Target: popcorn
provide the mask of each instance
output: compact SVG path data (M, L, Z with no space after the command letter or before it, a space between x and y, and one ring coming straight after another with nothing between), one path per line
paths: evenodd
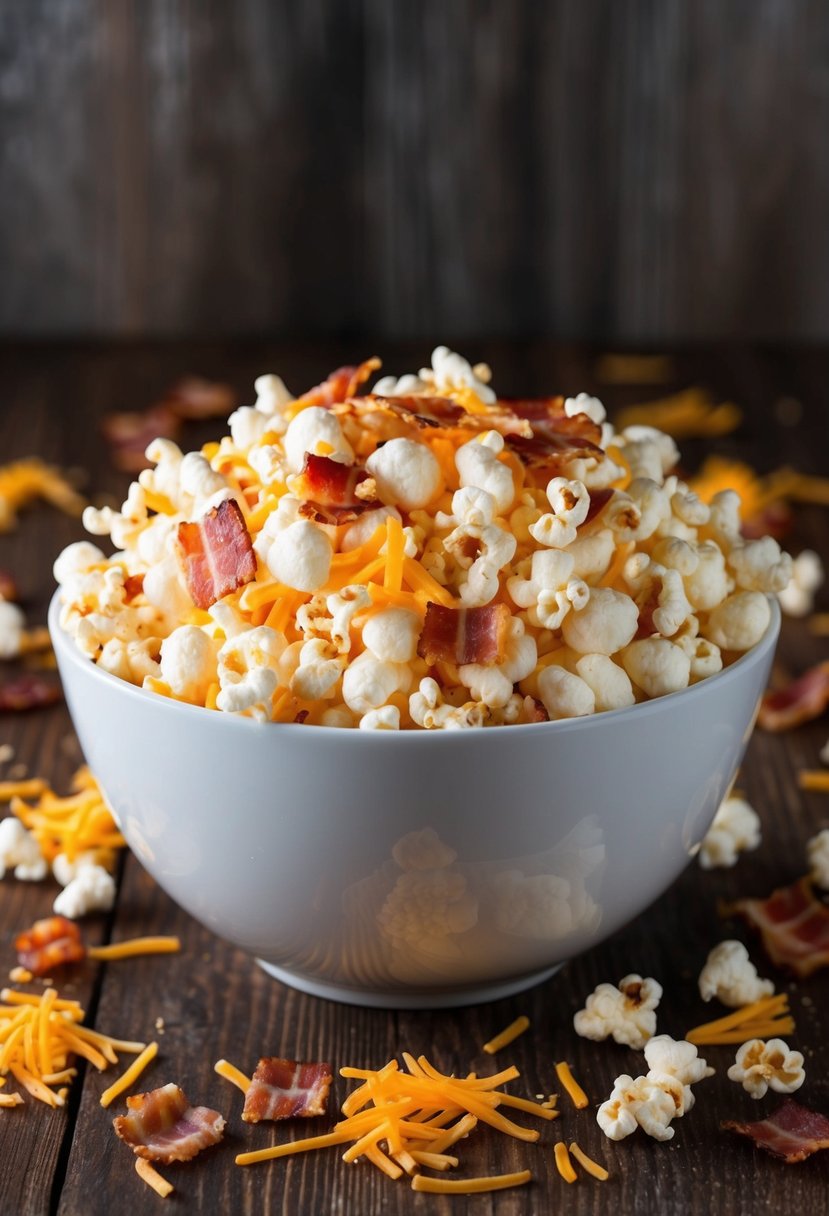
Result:
M562 635L568 647L581 654L598 654L612 655L623 649L633 638L637 631L639 615L635 602L624 593L608 588L591 588L588 602L579 612L567 614L562 625Z
M453 729L537 721L541 717L566 718L621 708L710 677L759 640L769 624L768 594L785 595L791 561L771 539L747 540L740 534L740 496L725 490L706 504L673 472L679 457L673 439L652 427L633 426L616 435L600 401L583 393L517 412L490 387L490 370L440 346L418 374L378 379L373 393L359 387L377 361L365 363L352 386L338 373L297 401L275 374L257 378L255 404L234 410L223 438L187 455L170 439L158 438L145 449L153 466L140 472L120 508L87 508L86 529L113 541L112 557L88 541L69 546L54 564L61 591L60 623L84 654L117 677L194 704L260 719L366 729ZM0 653L17 654L21 621L13 606L0 605ZM563 417L574 444L563 447L551 437Z
M587 999L586 1006L574 1015L574 1028L579 1035L598 1042L611 1037L618 1043L641 1049L655 1033L656 1023L655 1011L663 992L661 985L653 978L643 979L638 973L624 976L615 987L608 983L601 983Z
M682 1086L677 1082L654 1083L643 1077L634 1078L623 1073L614 1081L614 1087L608 1100L601 1104L597 1113L597 1121L607 1137L616 1141L626 1138L641 1126L648 1135L660 1141L672 1139L676 1131L670 1125L674 1117L682 1113Z
M803 617L809 615L814 609L815 593L824 582L824 568L819 555L812 550L806 549L793 559L791 578L786 586L776 592L782 609L785 614L794 617Z
M796 1091L805 1081L804 1058L800 1052L790 1050L787 1044L781 1039L774 1038L767 1041L752 1039L740 1046L736 1054L735 1064L728 1068L727 1077L741 1084L754 1100L762 1098L770 1088L776 1092L787 1094Z
M657 697L681 690L688 685L690 678L690 658L683 648L666 638L653 637L635 640L621 652L621 662L630 679L650 697Z
M817 885L824 889L829 889L829 829L823 829L807 842L807 853L810 869L810 876Z
M337 417L330 410L320 407L312 406L302 410L292 419L283 437L286 464L291 471L297 473L302 470L306 453L327 455L331 458L349 463L354 459L354 452L344 435ZM267 428L267 421L265 417L263 430Z
M81 867L74 878L67 884L54 901L53 908L54 913L71 919L75 919L95 911L108 911L113 907L116 889L113 877L101 866L93 864Z
M438 493L442 484L442 476L439 464L429 448L424 444L404 438L394 438L383 444L366 460L366 467L376 481L378 495L382 501L409 510L425 507Z
M772 981L760 979L744 944L735 940L725 940L710 951L698 981L700 994L703 1000L708 1001L715 997L724 1005L734 1008L741 1008L773 993L774 985Z
M8 659L17 657L20 653L26 626L25 617L21 609L15 604L0 598L0 659Z
M18 818L10 816L0 820L0 880L4 877L7 870L13 869L16 879L27 881L41 881L46 875L49 866L42 854L37 840L33 834L27 830Z
M735 796L729 796L720 805L709 830L702 842L699 853L699 863L703 869L728 868L735 865L740 852L754 849L760 844L761 833L759 816L747 801Z
M497 513L503 514L509 510L515 498L515 490L512 470L497 458L504 448L504 439L497 431L483 432L480 437L465 444L456 450L455 461L461 487L476 487L489 493L495 501Z
M649 1068L648 1077L653 1080L660 1077L669 1076L679 1081L681 1085L689 1088L703 1079L713 1075L715 1070L707 1065L706 1061L698 1055L697 1046L684 1040L675 1040L666 1034L652 1037L644 1048L645 1058ZM686 1111L693 1103L693 1096L690 1092L686 1095L685 1104Z
M203 704L211 684L217 680L217 645L201 628L187 625L176 629L161 643L160 656L160 678L167 683L176 697L194 704Z

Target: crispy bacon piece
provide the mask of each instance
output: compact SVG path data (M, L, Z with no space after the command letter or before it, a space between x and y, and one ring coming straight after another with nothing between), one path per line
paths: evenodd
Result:
M143 573L127 576L124 580L125 601L129 603L139 595L143 590L144 577Z
M15 580L12 574L8 571L4 569L0 569L0 600L17 602L19 598L19 591Z
M742 521L740 530L742 536L746 539L759 539L765 536L769 535L778 540L782 540L791 530L794 518L793 513L789 505L781 500L773 500Z
M431 664L441 660L453 662L459 665L470 664L492 665L504 660L510 616L509 608L503 603L466 608L446 607L430 601L427 605L425 620L418 644L418 655Z
M565 412L563 395L545 398L531 399L519 399L499 398L499 405L506 408L517 416L530 422L534 433L542 438L553 434L562 434L580 437L596 444L600 443L602 431L600 426L582 412L569 417Z
M766 692L763 697L758 716L759 725L764 729L777 732L789 729L816 718L822 714L829 704L829 661L825 661L809 669L784 688Z
M146 411L116 412L106 415L101 422L102 433L109 447L113 463L121 472L136 473L150 466L144 452L151 441L158 437L172 439L177 438L181 428L180 419L164 400L151 406Z
M163 402L178 419L198 421L219 417L226 417L237 405L237 395L234 389L229 385L195 376L189 376L172 385L164 395Z
M298 1062L277 1057L266 1057L259 1060L246 1095L242 1117L243 1121L280 1120L295 1117L311 1117L325 1113L332 1076L330 1065L319 1062Z
M792 1099L786 1099L774 1114L761 1121L743 1123L735 1121L722 1122L721 1127L751 1138L755 1144L790 1164L800 1162L813 1153L829 1147L829 1118L804 1106Z
M344 366L334 371L320 384L309 390L297 399L297 403L304 406L309 405L327 407L343 402L355 395L360 387L381 365L379 358L373 357L356 366Z
M0 685L0 712L20 712L50 705L61 699L62 694L60 686L32 673L25 673Z
M532 438L511 433L505 436L506 447L516 455L528 469L542 472L547 479L560 475L563 469L574 459L592 457L600 459L604 456L603 450L592 440L581 436L548 429L535 428Z
M789 886L775 890L766 900L750 899L739 900L723 909L727 915L737 914L743 917L750 926L759 932L766 952L776 965L789 968L801 979L829 964L829 907L816 897L809 877L804 877Z
M15 941L19 964L36 976L49 975L55 967L73 964L84 960L86 953L78 926L73 921L58 915L36 921L30 929L18 934Z
M148 1160L164 1162L187 1161L204 1149L218 1143L222 1138L225 1121L220 1113L205 1107L191 1107L186 1096L178 1085L171 1083L152 1091L126 1098L129 1114L115 1118L112 1123L116 1134L133 1149L135 1154Z
M363 497L357 495L357 488L369 479L370 475L362 466L344 464L328 457L306 453L303 470L291 484L292 492L304 500L299 509L299 514L316 522L335 526L352 522L367 510L377 506L378 500L373 494Z
M252 580L256 574L256 559L251 540L240 508L233 499L225 499L196 522L180 522L178 529L178 551L188 588L195 605L204 610L232 591Z
M613 497L615 490L609 489L598 489L590 491L590 498L587 515L580 526L581 528L585 527L598 517Z

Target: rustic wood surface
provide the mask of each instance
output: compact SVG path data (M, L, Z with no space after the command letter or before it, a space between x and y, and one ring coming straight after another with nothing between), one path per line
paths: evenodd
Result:
M548 334L598 340L688 340L716 336L829 340L829 140L829 10L813 0L577 0L491 4L478 0L240 0L233 4L154 0L0 0L0 331L15 334L383 334L389 337Z
M613 1210L621 1216L752 1216L762 1210L824 1216L829 1182L829 1151L788 1168L718 1127L722 1119L758 1118L777 1107L775 1096L756 1102L724 1076L735 1049L720 1047L705 1052L718 1074L697 1088L697 1102L667 1145L638 1134L617 1145L604 1138L594 1119L619 1072L637 1073L641 1056L623 1047L580 1040L572 1030L572 1016L596 984L635 971L658 978L666 991L658 1013L658 1028L679 1038L691 1025L718 1015L699 999L695 981L709 948L728 935L746 940L761 971L789 993L798 1029L790 1041L806 1055L807 1081L797 1096L813 1108L829 1112L829 1044L825 1030L829 973L793 984L767 962L757 941L738 923L718 919L718 901L766 893L805 872L805 840L829 822L829 797L797 791L796 770L815 766L828 729L825 720L784 735L754 735L739 781L763 819L763 842L732 870L703 871L694 863L663 897L629 926L536 989L496 1003L436 1013L363 1010L302 995L265 976L248 957L216 938L179 910L128 855L114 913L87 920L91 940L118 940L144 933L178 933L183 943L182 955L86 966L59 986L84 1001L91 1025L117 1036L150 1040L161 1017L160 1055L143 1078L147 1088L175 1079L194 1100L219 1108L229 1119L225 1142L192 1162L164 1170L175 1185L171 1211L313 1214L327 1212L528 1213L557 1210L594 1216ZM591 1108L577 1113L562 1094L560 1120L544 1125L538 1146L480 1133L463 1148L465 1174L530 1167L535 1179L527 1189L475 1197L418 1196L366 1166L346 1166L334 1149L243 1169L233 1164L236 1152L297 1134L293 1128L249 1127L240 1121L241 1095L212 1072L221 1055L249 1071L262 1052L377 1067L403 1049L426 1053L444 1071L494 1068L480 1045L521 1012L531 1016L531 1030L495 1059L518 1064L528 1095L556 1090L553 1063L567 1058L591 1098ZM144 406L181 374L192 371L229 380L249 400L253 375L270 367L299 389L347 357L370 353L328 345L323 351L261 344L23 345L0 349L0 450L2 461L31 454L88 471L88 493L123 495L128 479L112 470L98 434L98 419L106 409ZM597 379L596 351L501 343L468 352L492 360L502 392L596 389L611 407L662 393L666 387L700 383L746 410L742 429L725 440L682 444L689 467L712 447L767 470L787 461L808 472L827 474L826 425L829 414L829 351L705 349L673 355L668 386L610 385ZM0 1212L24 1216L107 1216L116 1211L154 1212L161 1203L135 1175L132 1156L110 1131L113 1111L102 1111L97 1099L114 1074L81 1068L65 1111L52 1111L34 1102L0 1113ZM52 585L50 564L63 545L83 534L79 524L40 504L24 512L15 531L0 537L0 564L18 575L30 623L43 623ZM0 715L0 743L12 744L15 760L63 790L80 758L66 710L60 706L23 715ZM0 972L13 966L13 934L51 909L55 883L25 884L8 877L0 885ZM569 1188L554 1171L552 1146L558 1138L575 1139L611 1171L604 1185L584 1176ZM804 622L786 620L778 654L780 669L794 671L826 655L827 644L811 637ZM811 545L829 562L829 511L801 506L787 544L794 551ZM390 371L420 365L429 348L382 349ZM190 425L192 445L217 432L215 424ZM348 1090L338 1077L333 1090L337 1104ZM311 1124L314 1132L328 1129L326 1117ZM823 588L819 606L829 608L829 589Z

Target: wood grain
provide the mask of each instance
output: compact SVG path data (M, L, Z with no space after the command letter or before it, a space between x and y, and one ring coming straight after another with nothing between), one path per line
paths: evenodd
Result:
M826 339L829 335L829 142L829 12L811 0L553 0L545 4L487 4L483 0L243 1L230 4L116 0L3 0L0 11L0 331L13 334L184 334L375 335L398 339L436 333L459 339L494 334L639 342L720 338Z
M798 1028L791 1043L806 1054L807 1080L799 1097L815 1109L829 1110L829 1044L824 1028L829 972L794 984L767 963L759 945L738 922L718 919L717 904L745 894L761 895L803 873L805 840L829 821L827 797L796 790L795 770L816 765L827 719L784 736L754 735L739 781L763 818L763 844L731 870L702 871L693 863L668 893L627 927L536 989L500 1002L442 1012L386 1012L320 1001L280 986L243 955L179 911L130 856L113 916L89 920L87 932L111 941L149 932L179 933L183 954L90 966L70 982L99 1029L128 1037L158 1038L160 1054L143 1079L147 1088L175 1079L194 1100L216 1106L229 1118L226 1141L190 1164L162 1169L174 1184L178 1209L311 1216L317 1212L496 1213L517 1216L563 1208L576 1215L754 1216L760 1208L824 1216L829 1152L787 1168L718 1128L724 1118L752 1118L775 1108L774 1099L756 1103L725 1077L732 1049L709 1049L718 1075L698 1086L696 1107L676 1127L675 1140L661 1145L639 1134L618 1145L605 1139L594 1118L618 1073L639 1071L640 1055L611 1043L595 1044L574 1036L571 1018L597 983L634 971L657 977L665 988L657 1027L676 1036L715 1014L697 995L696 978L709 949L726 935L745 940L761 971L789 993ZM301 1133L240 1122L241 1095L212 1071L220 1055L249 1072L262 1052L328 1059L334 1064L380 1065L404 1048L425 1053L445 1070L490 1070L515 1061L528 1095L557 1090L553 1065L567 1058L592 1101L589 1110L576 1112L562 1094L560 1120L543 1126L539 1145L525 1145L482 1133L462 1147L465 1174L531 1167L535 1182L524 1190L474 1198L421 1198L364 1166L346 1166L334 1149L244 1169L234 1166L235 1153ZM145 406L178 376L193 371L231 381L247 401L253 376L266 368L280 371L297 389L321 379L329 368L363 353L347 343L311 348L262 341L234 344L25 344L0 348L0 446L4 459L31 454L89 470L89 493L123 496L128 481L111 469L97 431L104 410ZM132 1156L109 1130L123 1103L103 1111L98 1098L113 1076L88 1069L73 1091L68 1112L50 1112L33 1104L0 1114L0 1209L24 1216L97 1216L157 1204L134 1172ZM747 421L716 448L768 470L785 461L827 475L824 421L829 409L829 352L711 348L671 354L676 386L697 382L742 405ZM594 349L493 341L469 353L491 359L503 392L598 389L613 408L666 389L601 384ZM40 505L22 513L17 531L0 537L0 564L18 572L31 622L42 623L51 589L50 563L63 545L83 534L79 523ZM19 760L63 789L77 761L66 710L61 706L32 715L0 717L0 742L12 742ZM12 966L12 935L49 908L55 886L0 882L0 968ZM551 1151L557 1138L574 1139L612 1173L605 1185L584 1177L569 1188L556 1174ZM779 651L780 668L796 671L827 652L801 622L785 621ZM829 517L824 509L800 508L789 544L793 551L810 544L829 561ZM493 1060L480 1046L521 1012L531 1016L531 1030ZM379 348L391 371L420 366L429 348L385 343ZM781 398L801 403L800 424L788 427L776 420ZM190 447L216 432L216 424L191 425L183 441ZM704 454L701 442L681 445L690 466ZM333 1102L340 1103L348 1086L337 1076ZM308 1130L326 1130L330 1120L319 1119Z

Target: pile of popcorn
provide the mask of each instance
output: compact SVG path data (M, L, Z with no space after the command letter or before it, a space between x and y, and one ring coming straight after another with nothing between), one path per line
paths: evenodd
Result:
M557 403L564 420L589 420L602 441L588 454L557 460L554 473L519 459L508 443L509 404L495 397L488 369L439 346L428 369L400 378L382 377L373 388L376 411L349 412L348 402L320 405L312 392L295 400L277 375L258 378L256 405L235 410L224 439L185 456L173 442L158 438L146 450L155 467L140 473L120 510L86 508L83 521L90 534L110 537L117 551L109 557L85 540L69 546L54 563L62 600L61 623L85 655L118 677L183 702L257 719L367 729L445 729L572 718L624 707L680 690L717 672L762 639L770 620L769 597L789 585L792 561L771 537L746 541L740 531L740 496L720 491L707 505L673 472L679 455L671 437L645 425L614 432L598 399L581 394ZM257 575L203 609L195 605L182 567L179 526L202 518L228 497L238 504L256 556ZM462 611L504 604L510 614L502 647L493 661L434 661L421 644L427 608L439 595L441 604ZM308 453L359 469L371 505L346 524L326 522L303 514L303 471ZM382 407L383 400L416 406L441 397L464 409L463 423L425 425ZM404 577L390 586L386 569L393 520L402 527ZM591 496L600 493L602 506L591 514Z

